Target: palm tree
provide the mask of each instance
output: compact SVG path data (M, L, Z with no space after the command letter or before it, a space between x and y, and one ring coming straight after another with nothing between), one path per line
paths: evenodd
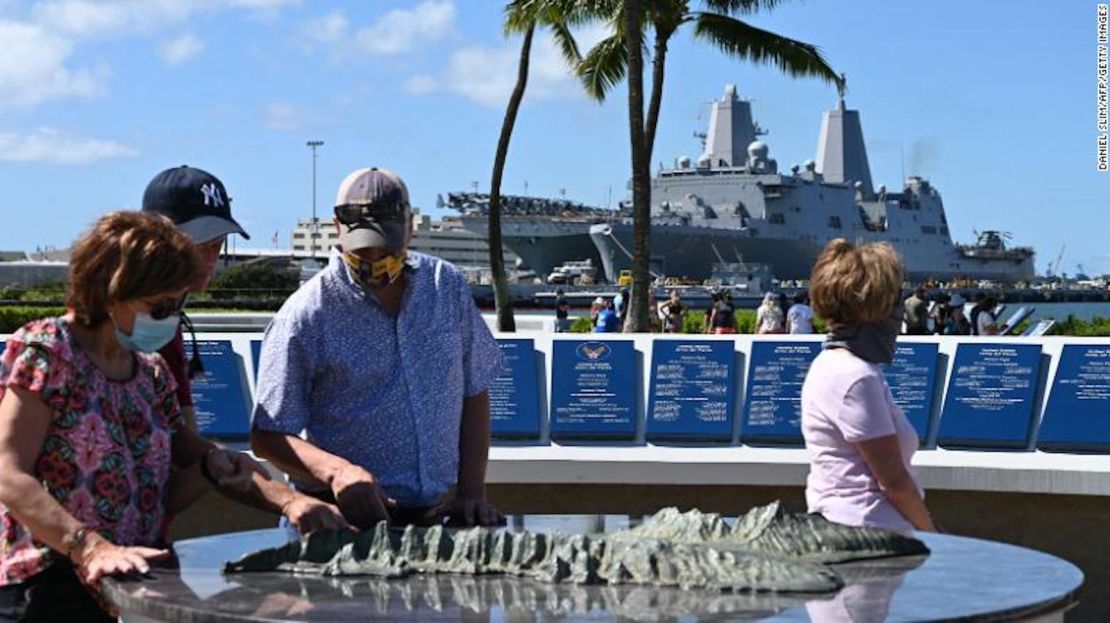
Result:
M624 0L622 9L621 24L624 35L624 55L627 60L629 117L631 152L634 231L633 284L624 331L633 332L648 332L651 326L648 293L650 288L648 271L650 247L650 147L646 142L643 107L643 43L642 6L640 0Z
M580 61L580 53L569 27L581 13L576 12L574 3L569 0L515 0L505 7L506 14L505 29L506 34L523 33L516 83L509 100L499 138L492 172L488 214L488 237L492 278L498 330L504 332L515 332L515 323L503 257L501 227L500 193L504 169L510 141L518 111L527 85L531 49L534 32L537 25L542 25L550 28L565 57L573 63Z
M613 32L588 52L578 67L578 73L588 93L599 101L628 74L630 115L633 150L634 281L638 284L647 284L649 259L650 209L650 163L660 111L669 40L683 24L693 24L695 38L712 44L734 58L773 64L789 75L799 77L817 77L843 88L842 79L828 64L815 46L754 27L735 17L773 8L782 0L702 0L705 10L691 11L689 0L643 0L634 2L612 2L611 10L619 4L619 9L609 13ZM631 120L634 116L642 119L642 61L645 26L649 22L654 33L652 51L652 88L645 122L640 125ZM628 331L646 331L651 328L646 313L640 314L638 307L647 312L648 287L637 287L629 313L632 321L625 325ZM638 157L635 152L638 142L643 151ZM637 140L636 134L643 134L642 142Z

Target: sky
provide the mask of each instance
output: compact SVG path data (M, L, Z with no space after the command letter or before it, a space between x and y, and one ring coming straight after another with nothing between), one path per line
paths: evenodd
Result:
M406 180L415 206L434 216L437 194L489 186L494 149L515 75L520 39L503 35L503 2L480 0L369 1L291 0L0 0L0 251L67 246L104 211L139 208L144 186L159 170L186 163L220 176L233 200L233 212L253 237L239 247L288 247L295 220L312 216L312 158L305 141L322 140L317 162L317 210L326 217L345 174L364 165L392 168ZM896 190L904 173L926 176L940 191L956 241L971 242L976 228L1010 231L1013 244L1035 246L1041 272L1063 251L1060 272L1110 273L1110 174L1096 169L1096 3L1085 0L1036 1L786 0L772 11L743 18L754 25L819 46L831 66L847 75L847 106L860 111L874 182ZM600 105L585 95L544 33L537 38L530 81L510 149L502 192L565 197L598 206L626 198L630 165L626 91L620 86ZM788 78L772 67L738 61L680 31L671 45L653 168L683 155L697 157L710 103L732 82L748 100L781 169L814 158L822 112L836 104L836 88L817 80ZM577 32L585 48L605 35L603 23Z

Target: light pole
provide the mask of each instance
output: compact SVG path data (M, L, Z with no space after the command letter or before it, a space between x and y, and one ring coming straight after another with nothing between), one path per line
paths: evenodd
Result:
M312 155L312 217L310 229L310 242L311 256L314 260L316 256L316 247L318 235L318 227L316 206L317 200L316 164L317 158L317 148L325 143L321 140L310 140L305 143L311 149Z

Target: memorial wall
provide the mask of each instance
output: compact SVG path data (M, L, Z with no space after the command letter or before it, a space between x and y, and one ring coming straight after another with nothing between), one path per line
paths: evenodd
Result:
M646 443L721 446L734 445L800 447L800 391L810 364L821 350L821 336L632 336L560 335L538 333L497 336L506 367L490 390L494 443L516 445L575 444L633 446ZM1034 450L1076 453L1110 453L1110 338L957 338L915 337L899 339L894 362L883 370L896 405L904 411L925 447L986 450ZM198 343L206 373L193 383L200 431L213 438L236 442L247 438L260 345L260 334L202 334Z

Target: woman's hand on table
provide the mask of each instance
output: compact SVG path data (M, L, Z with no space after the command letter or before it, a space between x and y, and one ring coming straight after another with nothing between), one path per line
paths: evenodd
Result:
M80 578L88 585L95 585L98 580L107 576L148 573L150 569L150 562L169 558L171 554L168 550L143 547L130 547L116 545L95 533L89 535L79 549L71 554Z

